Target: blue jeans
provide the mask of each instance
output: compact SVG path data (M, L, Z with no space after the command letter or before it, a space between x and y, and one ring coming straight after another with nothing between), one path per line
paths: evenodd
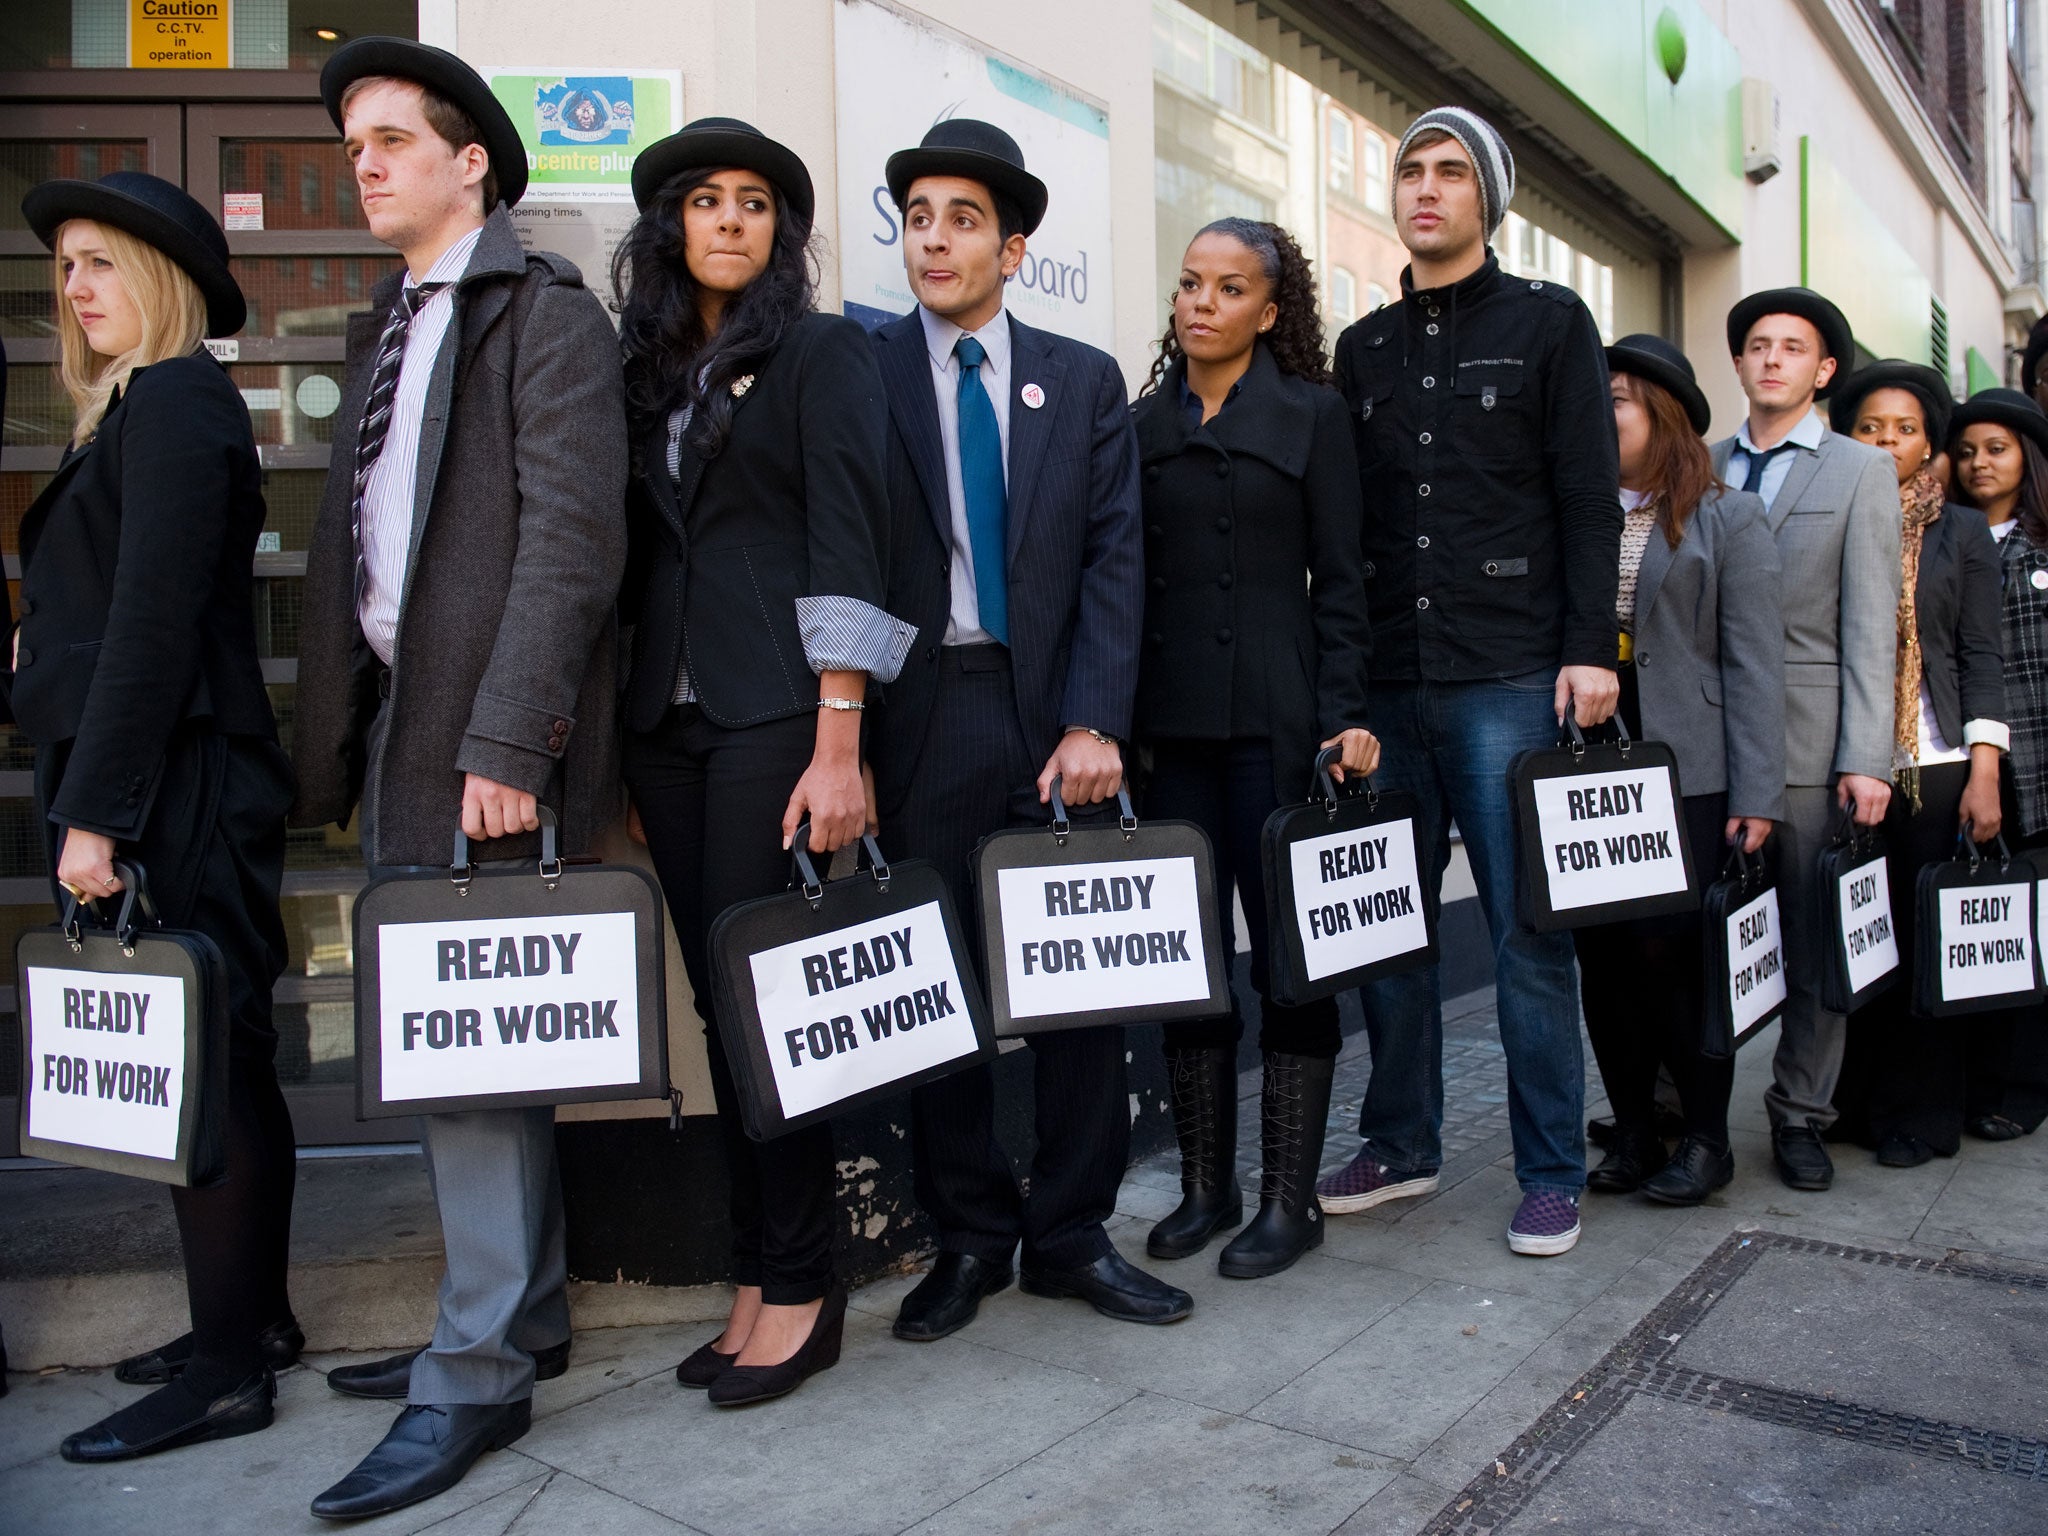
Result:
M1575 1194L1584 1187L1583 1068L1573 941L1569 933L1536 934L1522 930L1517 915L1515 842L1507 771L1519 751L1555 744L1554 669L1503 680L1462 683L1375 683L1370 721L1384 748L1376 784L1412 792L1420 802L1418 833L1433 909L1439 899L1452 821L1459 827L1493 942L1499 1027L1508 1069L1510 1119L1518 1180L1524 1191ZM1440 1168L1443 1105L1441 988L1436 966L1365 984L1361 989L1373 1067L1359 1127L1377 1159L1395 1170L1425 1175Z

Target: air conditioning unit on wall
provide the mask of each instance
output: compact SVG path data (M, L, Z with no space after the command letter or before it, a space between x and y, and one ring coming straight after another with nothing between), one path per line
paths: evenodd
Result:
M1769 80L1751 77L1741 82L1741 102L1743 145L1743 173L1752 183L1761 184L1775 176L1782 168L1779 150L1780 113L1778 94Z

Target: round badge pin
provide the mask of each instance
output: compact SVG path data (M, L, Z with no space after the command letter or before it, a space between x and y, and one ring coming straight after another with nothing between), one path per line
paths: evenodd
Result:
M2035 589L2048 590L2048 570L2037 570L2032 573L2030 580Z
M1028 408L1035 410L1040 409L1045 401L1045 394L1041 386L1034 382L1026 384L1021 391L1021 399Z

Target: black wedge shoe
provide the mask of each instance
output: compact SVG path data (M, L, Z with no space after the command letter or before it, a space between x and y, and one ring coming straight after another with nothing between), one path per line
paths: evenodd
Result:
M1237 1133L1235 1053L1219 1048L1167 1051L1173 1118L1182 1161L1181 1174L1183 1198L1178 1208L1154 1226L1147 1238L1147 1252L1157 1259L1178 1259L1197 1253L1219 1232L1243 1223L1244 1202L1235 1167Z
M1264 1057L1262 1124L1263 1161L1260 1210L1221 1253L1217 1269L1228 1278L1257 1278L1282 1272L1324 1239L1324 1221L1315 1188L1324 1141L1334 1070L1334 1060L1268 1053Z
M176 1379L189 1364L192 1353L192 1335L188 1332L160 1347L122 1360L114 1369L115 1379L130 1385L162 1385ZM263 1330L257 1341L264 1363L274 1371L282 1371L297 1363L305 1343L304 1335L295 1318L289 1316Z
M717 1378L737 1360L737 1354L725 1354L716 1349L715 1339L701 1346L677 1365L675 1375L679 1385L696 1390L707 1390Z
M836 1286L825 1298L807 1339L788 1360L772 1366L729 1365L710 1385L706 1395L714 1406L733 1408L766 1401L791 1393L813 1375L836 1364L840 1357L848 1296L846 1289Z

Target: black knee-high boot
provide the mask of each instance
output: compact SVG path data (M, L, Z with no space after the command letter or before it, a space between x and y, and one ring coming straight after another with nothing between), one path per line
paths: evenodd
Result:
M1221 1048L1168 1050L1172 1110L1182 1161L1183 1200L1178 1208L1152 1228L1146 1248L1154 1258L1183 1258L1200 1250L1218 1232L1243 1222L1243 1197L1235 1169L1237 1134L1236 1076L1234 1052Z
M1279 1273L1323 1241L1325 1230L1314 1190L1324 1142L1334 1070L1334 1059L1265 1053L1262 1104L1263 1160L1260 1209L1249 1224L1223 1249L1218 1270L1228 1278L1253 1278Z

